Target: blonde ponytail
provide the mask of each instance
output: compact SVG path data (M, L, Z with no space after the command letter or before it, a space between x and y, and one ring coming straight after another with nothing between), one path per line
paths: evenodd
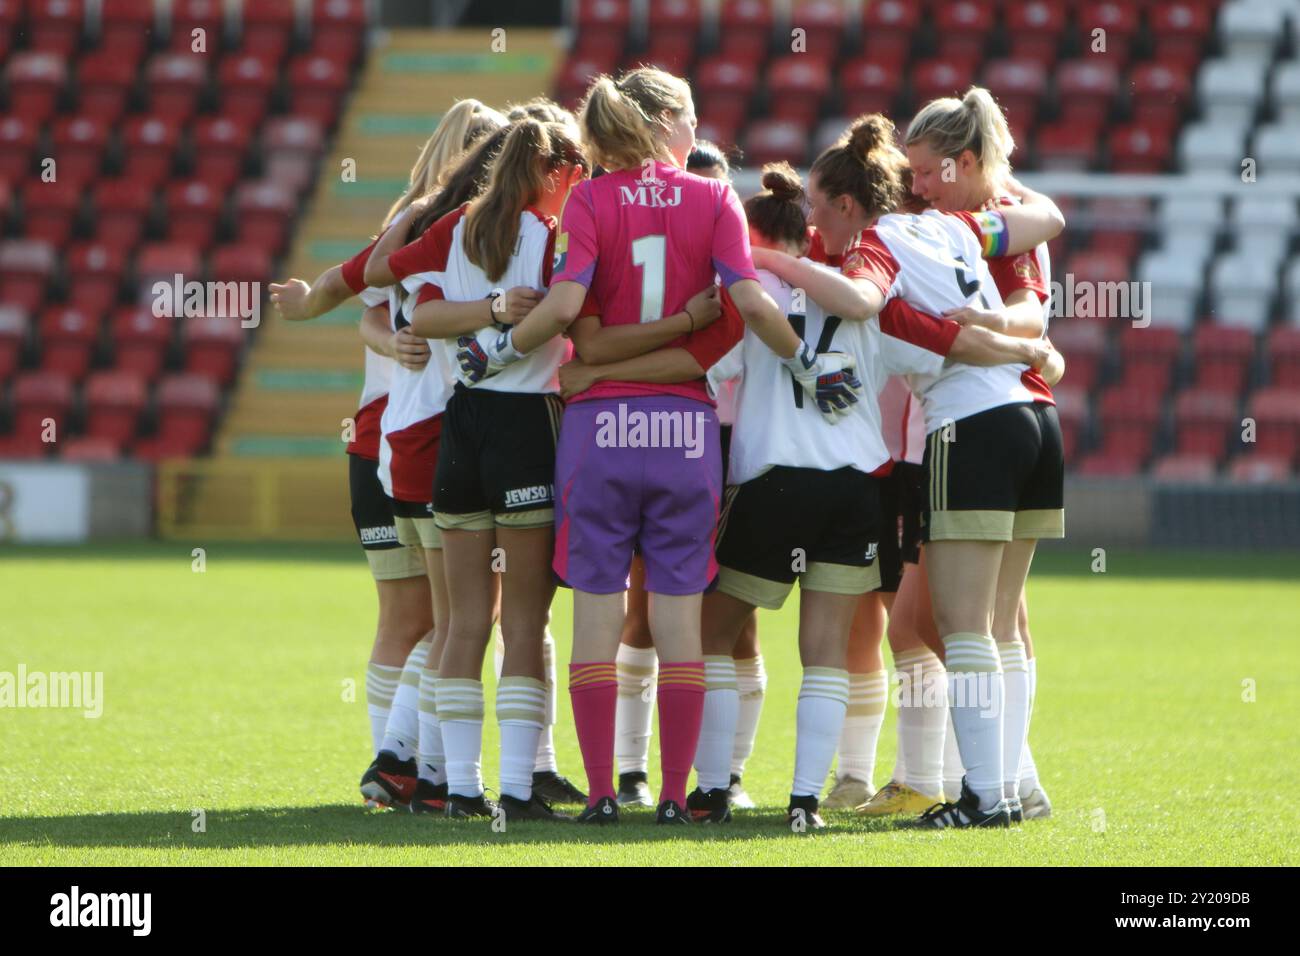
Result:
M672 156L659 132L666 132L665 114L677 115L690 104L690 89L684 80L656 68L641 67L615 80L608 76L599 76L591 85L581 107L580 121L584 142L593 161L608 170L634 168L650 157L672 163Z
M909 125L906 138L906 145L923 143L941 157L955 159L968 149L974 155L986 180L990 183L1000 180L1010 169L1010 157L1015 145L1004 114L988 90L981 87L971 87L960 100L951 97L932 100L919 111Z

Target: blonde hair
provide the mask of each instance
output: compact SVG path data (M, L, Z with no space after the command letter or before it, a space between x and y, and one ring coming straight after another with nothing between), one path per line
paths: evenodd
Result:
M606 75L598 76L589 88L580 111L582 136L593 161L608 170L634 168L650 157L672 163L672 157L656 130L667 132L664 113L676 115L686 109L691 100L690 88L685 80L654 67L639 67L616 80Z
M1004 114L987 89L972 86L960 100L951 97L932 100L921 109L909 124L906 140L908 146L922 142L941 157L955 159L969 149L976 159L986 180L991 183L1010 170L1010 157L1015 145Z
M510 106L507 113L508 121L515 122L526 118L530 118L545 122L555 122L577 126L577 120L570 111L564 108L546 96L538 96L524 103Z
M508 125L506 117L476 99L464 99L455 103L442 118L433 133L424 145L416 162L412 168L407 189L388 211L383 224L384 229L414 201L437 190L445 172L455 167L457 159L484 134Z
M526 118L513 125L493 164L486 189L480 196L472 201L466 215L463 243L466 256L493 281L498 280L508 268L518 235L521 212L542 193L548 174L563 166L588 166L581 147L563 123L546 123Z
M856 119L836 143L822 152L811 168L810 174L817 176L819 189L829 197L848 195L858 202L868 217L873 219L896 210L904 198L903 173L907 166L906 158L895 144L895 127L889 119L880 114L866 114Z

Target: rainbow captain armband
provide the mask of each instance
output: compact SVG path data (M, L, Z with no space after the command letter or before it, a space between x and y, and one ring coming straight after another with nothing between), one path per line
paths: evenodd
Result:
M983 258L994 258L1006 255L1009 245L1009 237L1005 217L998 211L981 211L970 214L979 230L982 247Z

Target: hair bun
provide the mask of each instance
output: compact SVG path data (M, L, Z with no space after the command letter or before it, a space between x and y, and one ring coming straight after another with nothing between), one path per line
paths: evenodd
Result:
M797 172L785 161L765 165L762 170L761 184L767 190L772 193L774 197L782 201L795 201L801 198L804 190L801 180Z
M850 126L848 145L854 154L864 160L871 153L894 142L895 134L895 127L889 119L879 113L862 116Z

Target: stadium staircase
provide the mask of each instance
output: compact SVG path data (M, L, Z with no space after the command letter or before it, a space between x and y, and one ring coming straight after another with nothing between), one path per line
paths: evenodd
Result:
M160 473L160 531L166 535L219 534L224 537L323 539L350 536L346 472L342 465L344 425L354 412L362 383L363 351L356 328L362 308L356 300L311 323L281 323L268 308L217 437L212 459L165 463ZM485 31L398 30L381 34L356 86L281 273L310 280L355 252L375 232L390 204L405 188L411 165L438 121L439 111L459 97L474 96L496 106L525 101L548 88L558 54L550 31L509 30L504 52L491 53ZM355 160L355 181L342 176L346 160Z

